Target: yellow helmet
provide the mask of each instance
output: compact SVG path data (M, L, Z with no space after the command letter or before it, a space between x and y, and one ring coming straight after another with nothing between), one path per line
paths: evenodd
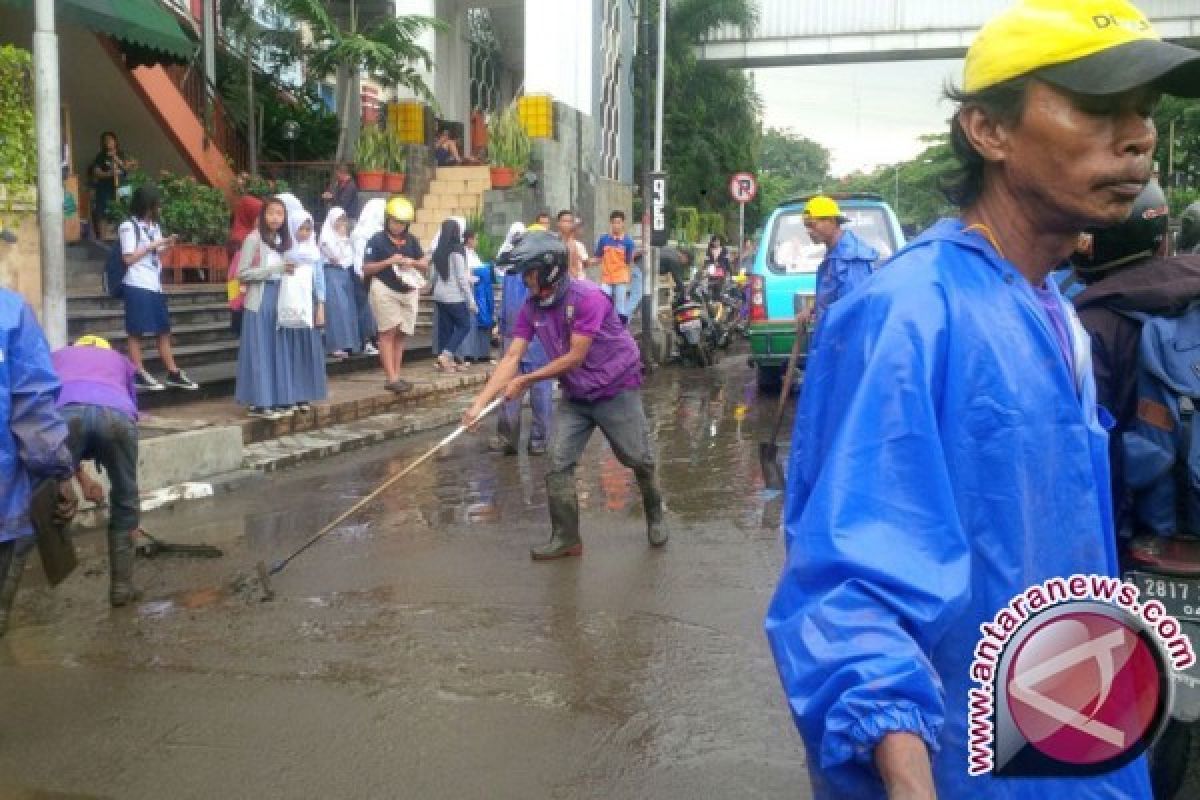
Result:
M75 341L75 346L90 346L108 350L112 349L111 344L105 339L99 336L88 334L80 337Z
M415 219L415 212L411 203L407 198L400 196L395 196L388 200L385 208L385 212L387 216L400 221L410 223Z
M807 203L804 209L803 214L810 217L817 218L833 218L844 222L844 218L836 201L827 196L819 195L811 198Z

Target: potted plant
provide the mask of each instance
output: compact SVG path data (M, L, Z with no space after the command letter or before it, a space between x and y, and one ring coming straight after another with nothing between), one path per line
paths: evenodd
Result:
M511 187L516 181L517 176L527 170L530 162L531 146L530 140L521 123L516 103L513 103L503 112L492 119L489 124L489 152L491 163L491 182L493 188L501 189Z
M360 134L355 159L357 167L357 183L360 190L367 191L383 191L386 172L390 158L386 134L374 126L366 126Z
M406 161L407 153L404 145L396 135L390 133L385 135L388 157L388 168L384 178L384 190L391 193L400 193L404 191L406 180Z

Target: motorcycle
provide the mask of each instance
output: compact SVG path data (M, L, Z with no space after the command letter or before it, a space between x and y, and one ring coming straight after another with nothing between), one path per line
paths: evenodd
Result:
M1177 620L1195 649L1200 647L1200 539L1180 536L1167 538L1149 536L1136 538L1127 556L1123 579L1139 588L1143 600L1158 600ZM1186 670L1172 674L1172 697L1167 727L1148 752L1154 797L1159 800L1177 797L1185 779L1197 722L1200 718L1200 661Z
M703 278L690 282L685 296L677 299L673 307L673 319L681 358L686 362L690 361L701 367L713 366L717 361L722 339L727 339L729 335L726 327L718 322L713 313L716 309L708 292L707 282Z

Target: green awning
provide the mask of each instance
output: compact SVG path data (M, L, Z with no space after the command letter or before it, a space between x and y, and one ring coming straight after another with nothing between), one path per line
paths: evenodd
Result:
M106 34L133 45L161 52L182 61L190 60L196 49L196 44L186 35L176 18L157 0L56 0L57 24L72 23L96 32ZM0 0L9 5L32 9L32 0Z

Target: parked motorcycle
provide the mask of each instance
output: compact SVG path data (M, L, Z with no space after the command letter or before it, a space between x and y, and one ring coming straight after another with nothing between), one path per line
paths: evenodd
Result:
M1158 600L1176 618L1195 649L1200 653L1200 539L1178 536L1169 538L1148 536L1135 541L1129 552L1124 579L1138 587L1143 601ZM1172 675L1172 697L1168 727L1148 752L1155 800L1167 800L1178 797L1185 778L1197 722L1200 718L1200 661L1183 672Z
M714 317L714 312L725 313L720 304L714 304L708 291L707 282L702 278L688 284L686 296L678 299L673 307L673 317L680 355L683 360L704 367L714 365L718 359L718 348L722 347L721 340L729 338L728 329Z

